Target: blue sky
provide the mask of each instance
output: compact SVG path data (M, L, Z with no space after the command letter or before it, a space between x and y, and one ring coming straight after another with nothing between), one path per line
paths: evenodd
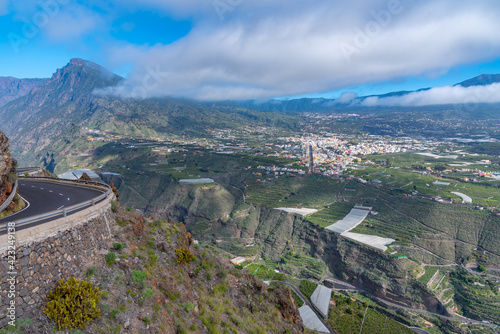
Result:
M213 100L311 96L335 98L346 92L354 92L359 96L402 90L451 85L483 73L500 73L500 3L492 0L474 2L462 0L372 0L366 1L314 0L307 2L299 0L145 0L140 3L130 0L97 1L43 0L10 1L0 3L0 22L3 32L0 41L0 76L29 77L48 77L72 58L81 58L93 61L127 78L123 85L103 92L126 97L175 96Z

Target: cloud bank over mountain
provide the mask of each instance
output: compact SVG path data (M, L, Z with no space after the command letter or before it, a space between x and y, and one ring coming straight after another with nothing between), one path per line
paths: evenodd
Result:
M472 6L466 1L378 1L346 3L338 1L275 1L270 9L269 4L262 1L216 1L210 4L193 0L181 7L170 2L164 3L149 1L149 5L169 9L180 15L201 17L187 36L172 44L141 48L135 45L117 46L109 50L109 57L122 62L131 62L135 65L127 81L106 93L125 97L182 96L205 100L269 98L332 90L348 86L442 72L454 66L491 58L500 53L500 41L497 34L500 28L499 9L489 0ZM413 95L406 101L366 101L366 103L424 103L442 100L438 97L447 91L443 88L431 93ZM458 97L469 93L447 89ZM261 10L266 5L266 11Z
M122 0L74 2L67 0L28 0L21 2L9 0L0 4L0 15L10 12L6 29L17 36L11 48L22 56L32 48L39 47L48 50L56 46L60 52L91 55L83 58L93 60L113 70L126 69L127 79L119 86L100 93L137 98L164 96L178 96L204 100L265 99L334 91L354 86L403 81L408 78L425 77L438 77L459 66L470 66L500 59L500 19L500 7L496 0L485 0L473 3L466 0L375 0L346 2L338 0L252 0L146 0L142 1Z
M465 87L459 86L452 86L438 87L427 90L412 92L401 96L379 97L369 97L361 100L357 100L352 104L357 104L365 106L422 106L431 105L454 104L460 104L495 103L500 103L500 83L495 83L490 85Z

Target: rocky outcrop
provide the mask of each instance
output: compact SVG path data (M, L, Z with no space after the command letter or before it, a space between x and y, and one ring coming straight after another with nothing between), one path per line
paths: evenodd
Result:
M10 193L12 189L12 184L9 180L9 175L12 169L13 165L12 159L10 155L8 138L0 130L0 204L3 203Z

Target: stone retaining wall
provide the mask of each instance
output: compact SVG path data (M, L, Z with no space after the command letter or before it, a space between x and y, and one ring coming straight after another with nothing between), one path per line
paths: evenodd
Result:
M109 204L98 213L91 216L76 218L68 215L75 222L65 230L50 234L44 239L22 244L17 249L16 265L17 277L15 289L16 293L15 301L16 311L16 318L28 318L41 311L46 303L46 296L56 285L57 279L78 276L95 261L95 255L102 251L108 249L111 236L111 225L115 219ZM8 295L10 286L7 280L9 269L7 252L2 252L0 268L0 329L8 324L8 307L11 300Z
M103 216L105 212L111 208L111 201L115 198L113 194L112 195L98 203L80 211L72 213L65 217L58 218L48 222L28 228L22 229L15 232L16 245L19 246L36 242L42 241L50 237L57 235L62 231L70 229L90 220L90 219ZM0 235L0 254L3 254L7 252L9 244L7 234ZM106 227L110 233L112 232L108 224Z

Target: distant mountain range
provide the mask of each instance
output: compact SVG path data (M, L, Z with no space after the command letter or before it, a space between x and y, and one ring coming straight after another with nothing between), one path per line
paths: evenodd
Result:
M468 87L473 86L482 86L489 85L495 83L499 83L500 81L500 74L484 74L467 80L460 83L456 84L456 86Z
M67 65L56 71L50 79L32 79L0 78L0 130L4 131L10 139L12 151L22 164L37 164L41 162L53 170L54 162L72 152L80 152L87 148L85 127L95 130L104 130L118 134L137 137L155 137L161 134L202 136L209 130L215 128L234 128L243 125L268 125L290 129L298 128L297 112L343 112L376 111L382 109L361 107L354 108L329 99L313 99L273 100L263 103L253 101L201 102L176 98L155 98L143 100L135 100L93 94L96 89L117 85L123 78L94 63L80 59L72 59ZM467 87L474 85L486 85L500 81L500 75L482 75L458 84ZM377 96L379 97L401 96L412 92L401 91ZM432 110L432 106L425 109Z
M189 134L202 134L212 128L229 128L243 124L270 124L277 125L288 122L275 114L248 110L240 107L213 106L209 103L199 103L191 100L170 98L159 98L143 100L134 100L92 94L97 89L117 85L123 78L91 62L79 59L72 59L67 65L56 71L50 79L19 80L18 98L0 107L0 128L10 139L12 150L23 165L42 162L47 166L53 167L53 161L72 152L78 152L86 148L84 127L96 130L105 130L118 134L139 137L149 137L164 134L180 135ZM8 94L0 89L0 96ZM29 85L33 85L27 94Z
M391 107L367 107L361 104L351 104L351 101L344 103L337 99L315 98L298 98L300 99L278 100L273 100L265 102L257 102L252 100L233 102L229 101L224 103L241 106L247 108L265 111L284 112L322 112L326 111L347 112L374 111L381 110L390 110ZM494 83L500 83L500 74L483 74L456 84L454 86L470 87L473 86L485 86ZM368 98L377 98L381 99L393 97L402 97L411 93L427 91L433 88L429 87L413 91L402 91L390 92L385 94L356 97L356 101L362 101ZM410 110L427 109L436 109L449 108L454 106L427 106L425 107L397 107L399 110L403 108Z

